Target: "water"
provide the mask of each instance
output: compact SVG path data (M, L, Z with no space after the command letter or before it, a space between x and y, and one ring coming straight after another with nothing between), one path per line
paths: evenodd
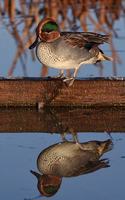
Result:
M1 199L7 200L5 199L21 200L25 198L32 198L40 194L37 189L37 183L36 179L30 172L30 170L34 170L38 172L36 164L36 160L38 155L42 150L51 145L60 141L61 141L60 135L55 134L51 135L47 133L21 133L7 134L3 133L5 134L0 134L0 150L1 166L0 175L1 179L0 195ZM50 199L65 199L69 198L76 199L76 198L80 199L84 198L88 200L91 198L96 199L111 199L115 200L120 199L124 199L124 189L125 179L124 181L125 153L124 148L125 142L125 138L124 133L111 133L114 145L112 150L103 155L103 158L108 158L109 160L110 167L101 169L95 172L71 178L63 178L61 187L57 193ZM78 136L80 142L84 142L90 140L105 140L110 137L105 133L79 133ZM71 139L71 135L66 138ZM45 199L43 196L41 199Z
M85 67L81 67L78 73L78 77L82 77L99 76L115 76L113 75L121 76L125 76L125 72L124 68L125 64L124 54L125 52L125 48L124 43L125 37L124 20L124 15L121 15L118 19L114 21L113 28L116 33L117 33L118 37L117 36L116 38L114 34L112 34L112 30L108 29L108 33L111 33L113 36L113 45L115 48L116 55L114 57L114 61L116 65L116 69L117 73L115 75L114 72L114 68L112 63L107 61L103 63L103 70L101 71L100 67L93 65L86 65ZM4 18L5 24L1 24L0 38L1 40L0 53L1 51L0 58L0 76L7 76L10 68L11 67L15 57L18 49L18 45L17 42L14 37L10 34L12 31L10 24L7 20L8 19ZM41 64L35 59L33 60L31 56L31 52L28 48L28 46L27 45L25 52L26 55L22 54L22 58L24 63L25 63L27 74L27 76L40 76L41 70ZM25 75L20 57L19 57L13 73L12 75L15 76L23 76ZM25 40L22 31L23 31L24 23L21 18L17 17L16 20L17 27L17 31L21 38L23 36L22 40ZM108 44L105 44L101 45L102 50L108 55L111 56L114 51L115 50L111 51L111 46ZM52 76L57 75L57 70L53 69L49 69L49 74L47 75ZM94 30L94 25L89 21L87 25L90 32ZM93 18L95 18L93 12L92 8L90 11L92 14ZM32 35L35 31L35 26L31 31ZM6 30L6 24L10 31L10 32ZM81 27L76 31L82 31ZM69 30L68 27L66 30L70 31ZM8 40L9 42L9 48L8 45Z
M38 127L34 130L30 129L32 118L28 121L27 118L20 119L21 114L19 113L17 120L13 119L12 115L7 114L11 117L3 120L3 116L1 112L0 127L3 127L4 132L0 132L0 199L5 200L11 199L14 200L20 200L32 198L40 194L37 188L37 179L29 172L32 170L38 171L36 163L37 158L40 152L51 145L61 141L61 137L60 134L52 134L51 126L47 122L45 118L45 122L48 126L49 131L46 134L44 131L40 131L38 126L40 122L36 123ZM61 199L59 200L70 199L74 200L77 199L81 200L83 199L88 200L92 199L101 200L105 199L116 200L123 200L125 196L124 188L125 184L125 175L124 171L125 167L125 137L124 114L120 115L116 112L114 115L116 120L109 121L104 119L103 124L105 123L109 130L115 129L117 131L111 131L112 140L114 145L112 150L104 154L102 158L109 160L110 167L106 168L103 168L92 173L87 174L70 178L63 178L61 186L57 193L49 199ZM1 43L0 48L0 76L7 76L15 55L17 46L14 38L10 35L3 24L1 23L0 39ZM113 37L114 44L116 51L121 59L121 63L116 62L117 68L117 76L125 76L125 61L124 57L125 51L125 37L124 20L124 16L122 16L114 22L114 30L116 30L119 37ZM100 73L100 68L93 65L89 65L85 67L81 67L79 71L78 77L82 77L101 76L114 76L113 68L111 62L105 62L103 65L103 72ZM97 129L100 118L98 118L94 125L90 132L78 130L78 137L80 142L95 140L105 140L111 137L106 133L103 127L101 132ZM41 65L37 60L33 61L30 54L30 51L27 47L26 52L27 56L25 62L28 76L40 76L41 70ZM15 76L24 76L24 73L19 58L13 74ZM111 49L109 49L109 45L103 45L102 48L107 55L111 55ZM57 75L57 71L53 69L49 69L49 76ZM93 31L93 25L89 23L89 31ZM72 139L71 134L66 136L70 140ZM42 197L39 199L45 199L48 197ZM56 126L54 123L53 126L56 130ZM37 120L41 120L38 116ZM16 1L18 5L20 3ZM19 31L19 32L21 36L21 31ZM4 113L7 111L1 111ZM70 121L70 118L66 121ZM14 127L14 122L15 124L15 130ZM89 124L93 123L93 121Z

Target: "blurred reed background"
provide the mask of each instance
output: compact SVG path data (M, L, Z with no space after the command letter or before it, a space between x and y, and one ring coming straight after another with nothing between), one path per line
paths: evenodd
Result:
M5 0L0 2L0 21L5 28L8 32L14 39L16 43L16 51L13 59L8 71L8 76L12 76L15 69L18 61L20 60L24 75L27 76L27 68L25 60L27 59L27 53L29 54L28 48L34 39L35 35L35 29L38 23L42 18L47 17L54 17L60 25L62 31L90 31L90 24L91 26L91 31L102 33L111 33L112 37L110 45L111 55L114 60L112 65L113 75L117 75L117 63L120 63L120 58L116 49L115 45L113 41L113 37L120 37L114 27L116 21L121 17L125 17L125 2L121 0L60 0ZM46 76L48 72L46 66L41 67L41 76ZM35 56L33 51L30 51L31 57L34 62ZM100 75L104 74L102 73L103 65L99 64Z

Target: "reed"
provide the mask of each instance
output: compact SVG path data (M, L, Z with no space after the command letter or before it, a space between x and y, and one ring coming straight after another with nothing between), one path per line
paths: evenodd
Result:
M122 0L108 0L108 5L106 0L18 0L20 1L12 0L6 0L1 2L0 3L0 20L6 28L10 35L14 38L16 45L16 51L10 67L9 66L8 75L12 76L16 66L17 62L20 60L24 75L27 76L26 60L29 53L27 49L34 39L35 34L34 31L40 19L46 17L54 17L60 25L61 29L66 31L67 30L77 31L81 27L83 31L90 31L90 24L92 24L91 29L96 32L111 33L114 37L118 37L118 34L114 27L116 20L125 15L125 5ZM113 41L113 37L111 38L110 48L113 59L114 60L112 66L113 74L117 76L117 63L121 62L120 58ZM46 66L41 67L41 75L44 76L48 73ZM100 74L103 74L103 67L101 63L99 66ZM34 52L30 52L32 60L35 60Z

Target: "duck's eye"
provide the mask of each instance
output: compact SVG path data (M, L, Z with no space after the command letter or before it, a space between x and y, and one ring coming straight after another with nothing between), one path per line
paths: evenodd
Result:
M42 28L42 32L47 32L58 31L58 25L54 22L48 22L45 24L44 25Z
M51 30L47 28L43 30L42 28L42 32L49 32L47 33L54 31L52 30Z

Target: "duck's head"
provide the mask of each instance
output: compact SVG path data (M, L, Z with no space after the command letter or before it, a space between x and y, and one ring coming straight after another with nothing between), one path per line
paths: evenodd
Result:
M31 170L31 173L36 176L36 177L38 181L38 182L37 186L39 191L42 196L46 196L48 197L52 196L59 190L62 180L62 178L57 176L47 175L44 174L42 175L36 172Z
M35 47L39 41L39 40L47 42L51 42L59 38L60 36L60 32L59 27L55 20L52 18L47 18L42 20L41 20L38 25L36 29L36 39L33 44L29 47L31 49Z

